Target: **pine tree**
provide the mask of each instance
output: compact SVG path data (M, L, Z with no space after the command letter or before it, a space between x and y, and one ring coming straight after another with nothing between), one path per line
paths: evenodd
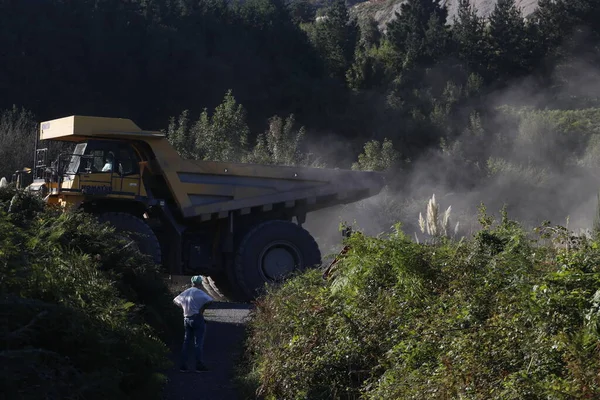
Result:
M553 0L539 0L537 9L533 13L530 18L535 24L537 27L537 45L539 48L543 48L545 53L555 51L562 39L560 38L564 36L565 23L564 23L565 15L561 13L560 4Z
M489 53L485 33L485 23L484 19L478 16L475 7L470 4L470 0L459 0L458 11L454 19L454 23L452 27L452 37L456 47L458 58L462 61L469 71L476 73L480 75L484 75L488 64Z
M304 23L308 23L313 21L316 15L316 7L307 0L294 0L288 5L293 21L297 24Z
M354 54L359 33L358 25L355 19L351 19L346 6L344 0L335 0L327 10L322 20L316 22L312 34L312 40L317 50L325 62L330 75L344 81L346 76L346 72L353 62Z
M388 105L398 111L402 107L409 106L404 110L410 113L410 119L423 121L424 115L429 114L431 106L431 92L429 87L427 73L437 62L446 58L450 49L449 32L446 22L447 18L447 8L438 0L410 0L402 5L401 12L394 21L388 24L388 30L386 34L386 40L389 45L385 60L393 81L391 93L388 97Z
M492 13L489 18L489 43L491 54L489 68L494 77L504 79L504 80L522 75L529 71L531 61L528 49L530 45L527 33L526 25L521 11L516 5L515 0L498 0Z
M418 62L420 58L425 56L426 52L426 32L436 25L445 26L447 19L447 10L440 0L409 0L401 6L401 12L396 14L396 18L388 24L386 37L396 50L402 55L405 60L409 59ZM437 22L432 23L432 19Z
M430 18L427 25L427 29L425 32L423 53L423 62L427 64L432 64L440 60L442 60L449 55L450 51L451 37L445 19L442 21L439 15L433 13Z
M356 90L365 90L372 89L380 85L383 79L383 67L380 60L376 56L376 50L380 43L381 35L376 23L373 19L372 18L360 25L360 40L358 41L354 55L354 60L346 74L347 83L350 88Z
M581 64L596 65L600 62L600 3L596 0L540 0L539 7L533 15L532 20L535 24L536 50L540 53L539 57L544 57L545 63L549 69L545 75L547 81L546 85L551 87L557 95L556 99L567 100L570 107L577 106L573 101L587 103L586 96L573 96L571 92L566 98L563 85L570 86L569 82L576 76L582 76Z
M585 53L600 53L600 2L596 0L540 0L538 8L534 14L534 18L539 26L539 43L552 53L564 56L569 54L578 55Z

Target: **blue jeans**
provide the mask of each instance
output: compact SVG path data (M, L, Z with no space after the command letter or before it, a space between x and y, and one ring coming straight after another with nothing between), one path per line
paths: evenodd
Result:
M184 324L185 332L180 361L180 366L183 367L187 366L189 349L193 336L195 340L194 344L195 350L196 365L201 365L202 363L204 337L206 325L203 317L200 313L196 315L184 318Z

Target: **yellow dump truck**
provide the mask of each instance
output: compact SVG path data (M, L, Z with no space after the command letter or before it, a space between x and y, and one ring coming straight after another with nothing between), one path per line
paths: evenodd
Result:
M161 132L142 130L129 119L80 116L72 116L41 123L39 140L72 141L75 149L70 154L61 154L51 167L46 164L47 149L37 149L29 190L37 191L50 203L95 214L102 221L110 222L116 229L135 236L139 249L150 256L171 275L206 275L209 292L238 300L251 300L264 286L265 282L278 281L294 270L320 265L321 256L317 243L302 226L308 212L339 204L352 202L378 194L384 184L381 174L371 172L189 160L182 159Z

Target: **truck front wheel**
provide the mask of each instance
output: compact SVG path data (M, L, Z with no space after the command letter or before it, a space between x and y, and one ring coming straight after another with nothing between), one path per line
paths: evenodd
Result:
M107 212L99 215L98 220L101 222L107 222L114 226L116 232L122 232L128 234L135 243L140 252L151 257L155 264L161 264L161 248L158 240L155 234L148 224L141 219L131 214L120 212Z
M245 235L240 245L236 256L234 270L237 283L247 301L253 299L260 294L266 283L279 282L286 278L292 272L315 266L321 264L321 254L318 246L313 237L302 227L287 221L275 220L261 223Z

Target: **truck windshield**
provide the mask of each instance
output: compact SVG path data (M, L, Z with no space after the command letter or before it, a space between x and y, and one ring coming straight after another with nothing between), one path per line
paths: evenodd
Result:
M68 175L76 174L79 168L81 161L81 157L85 152L86 147L88 143L78 143L75 147L68 166L66 171Z

